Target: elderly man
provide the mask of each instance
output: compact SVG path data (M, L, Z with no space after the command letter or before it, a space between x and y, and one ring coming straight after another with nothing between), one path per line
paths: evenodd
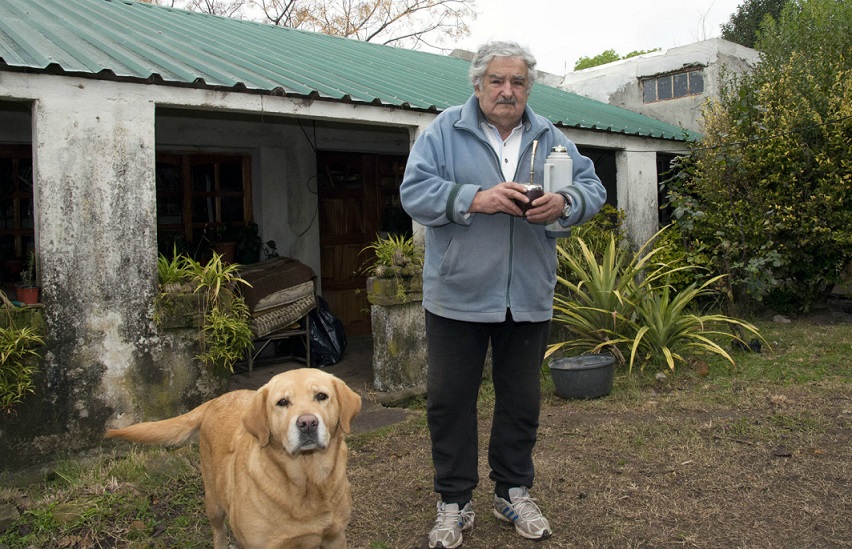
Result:
M456 548L475 521L471 498L478 483L477 399L489 343L492 347L495 406L488 452L491 479L495 484L493 515L512 524L522 537L538 540L551 536L551 526L529 494L534 478L532 451L536 441L540 404L540 369L547 343L556 279L556 235L545 227L556 220L564 228L586 221L599 211L607 195L590 162L552 123L534 113L526 104L536 76L534 56L515 43L495 42L480 47L468 71L475 91L466 104L445 110L418 138L411 151L400 190L403 207L426 231L423 300L426 317L428 366L427 385L427 413L432 445L435 490L439 495L436 522L429 535L429 548ZM564 146L573 160L573 180L529 202L520 182L528 180L535 141L539 153L535 155L535 181L540 184L546 154L555 146Z

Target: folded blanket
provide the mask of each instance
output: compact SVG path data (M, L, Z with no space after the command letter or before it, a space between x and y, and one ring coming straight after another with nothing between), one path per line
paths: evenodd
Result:
M292 258L279 257L241 268L238 275L249 283L251 287L242 286L241 290L252 316L251 325L255 337L262 337L289 327L301 318L316 306L316 276L312 269Z

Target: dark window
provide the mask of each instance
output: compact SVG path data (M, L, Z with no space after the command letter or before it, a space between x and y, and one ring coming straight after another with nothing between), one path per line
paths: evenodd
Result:
M657 82L658 94L658 100L662 101L663 100L671 99L673 97L672 88L672 79L669 75L669 77L665 77L659 78Z
M703 71L693 71L689 73L689 86L690 94L693 95L702 94L704 91L704 86Z
M704 90L703 72L699 69L669 74L643 80L643 103L649 103L673 99L694 95L702 94Z
M30 252L34 251L34 214L32 150L29 145L0 146L0 258L3 262L1 276L3 281L15 279Z
M657 97L656 90L656 79L648 79L643 81L643 102L648 103L655 102Z
M673 97L678 98L688 95L689 91L689 73L680 73L673 75Z
M162 253L170 255L173 242L192 243L197 247L206 238L210 240L237 228L246 226L252 222L251 207L250 158L244 155L165 154L158 154L156 169L158 236L158 244Z

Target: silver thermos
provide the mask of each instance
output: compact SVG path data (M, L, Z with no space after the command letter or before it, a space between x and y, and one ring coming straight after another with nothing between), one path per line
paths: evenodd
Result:
M573 180L573 162L565 146L558 145L553 147L544 164L543 185L545 192L554 192L572 184ZM570 236L571 228L563 228L557 220L547 225L546 230L550 236L561 237L566 237Z

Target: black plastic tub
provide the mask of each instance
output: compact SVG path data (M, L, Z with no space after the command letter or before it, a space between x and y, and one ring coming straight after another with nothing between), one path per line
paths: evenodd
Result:
M556 359L550 362L550 372L558 395L565 399L591 399L608 395L612 389L615 369L615 358L608 354L596 354L571 357L565 357Z

